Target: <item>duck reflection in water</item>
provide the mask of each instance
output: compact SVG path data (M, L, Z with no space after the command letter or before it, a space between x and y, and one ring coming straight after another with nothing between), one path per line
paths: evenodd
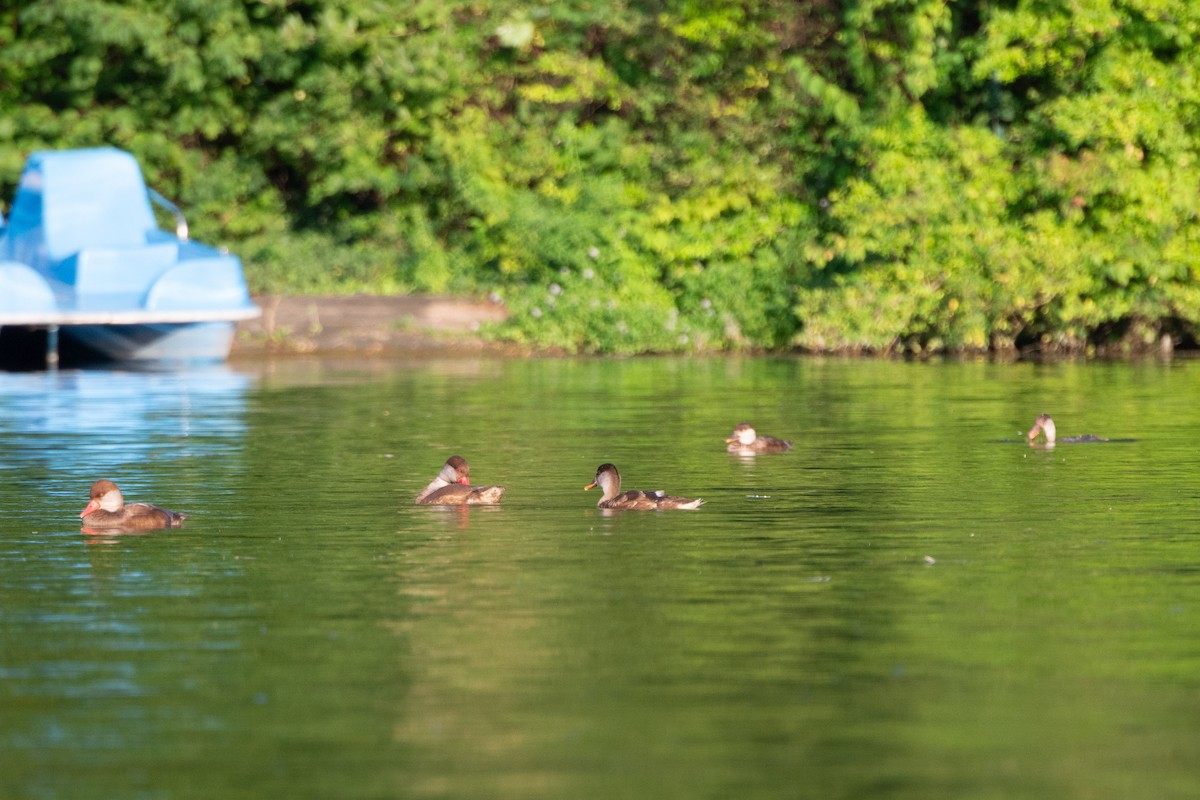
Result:
M448 459L436 477L419 493L414 502L425 505L474 505L481 504L490 505L499 503L506 490L504 486L471 486L469 478L469 465L463 457L455 455Z
M1111 440L1089 434L1058 438L1055 423L1049 415L1042 414L1037 417L1033 426L1026 435L1027 440L1030 446L1040 446L1048 448L1054 447L1056 443L1082 443L1107 442Z

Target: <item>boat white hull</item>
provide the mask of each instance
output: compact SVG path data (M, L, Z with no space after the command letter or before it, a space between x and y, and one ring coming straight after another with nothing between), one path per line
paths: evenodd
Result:
M232 345L235 327L233 322L202 322L179 324L97 325L63 326L61 332L64 347L77 346L108 360L133 362L190 363L220 362L226 359Z

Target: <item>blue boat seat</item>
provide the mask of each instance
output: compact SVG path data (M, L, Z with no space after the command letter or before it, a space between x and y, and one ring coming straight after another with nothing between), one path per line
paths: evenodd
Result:
M178 262L178 245L174 242L162 242L138 247L110 248L90 248L82 250L52 265L51 274L54 279L73 286L81 305L87 297L106 296L111 299L123 298L125 303L140 306L144 295L159 277Z

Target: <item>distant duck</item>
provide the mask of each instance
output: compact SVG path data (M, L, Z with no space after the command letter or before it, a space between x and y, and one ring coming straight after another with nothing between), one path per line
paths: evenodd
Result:
M744 422L739 424L734 428L731 436L725 440L727 444L727 451L731 453L746 455L761 453L786 452L792 448L792 442L765 435L760 436L750 423Z
M126 504L119 488L112 480L100 479L93 484L90 491L90 501L80 514L84 528L97 529L151 530L181 526L186 514L170 511L148 503L139 502Z
M603 494L597 504L597 508L617 510L652 510L695 509L704 503L704 499L692 499L665 495L663 491L641 491L633 490L620 493L621 480L618 470L614 465L606 463L598 468L593 482L584 487L585 491L597 486L602 489Z
M448 459L434 480L423 489L415 499L415 504L449 505L498 504L507 489L502 486L471 486L469 480L469 465L463 457L455 455Z
M1110 440L1090 434L1057 438L1055 423L1049 415L1042 414L1037 417L1033 426L1026 435L1029 444L1033 446L1039 434L1044 435L1044 442L1046 446L1052 446L1058 443L1081 443L1106 442Z

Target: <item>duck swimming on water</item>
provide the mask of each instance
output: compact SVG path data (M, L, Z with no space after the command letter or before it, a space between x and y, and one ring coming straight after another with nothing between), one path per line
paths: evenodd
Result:
M617 510L668 510L677 509L688 510L695 509L704 503L704 499L692 499L667 495L662 491L644 491L632 490L621 493L621 478L617 469L613 464L605 463L598 468L593 482L584 487L585 491L597 486L602 489L603 494L597 504L597 508Z
M448 459L433 481L424 488L415 499L415 504L446 505L498 504L506 489L502 486L472 486L469 481L469 465L463 457L455 455Z
M754 427L749 422L743 422L734 427L732 435L725 439L728 452L743 455L748 455L760 453L785 452L792 448L792 442L765 435L758 435Z
M170 511L148 503L139 502L126 504L119 488L112 480L103 479L95 481L90 490L89 502L80 515L85 529L107 529L146 530L180 527L187 514Z

